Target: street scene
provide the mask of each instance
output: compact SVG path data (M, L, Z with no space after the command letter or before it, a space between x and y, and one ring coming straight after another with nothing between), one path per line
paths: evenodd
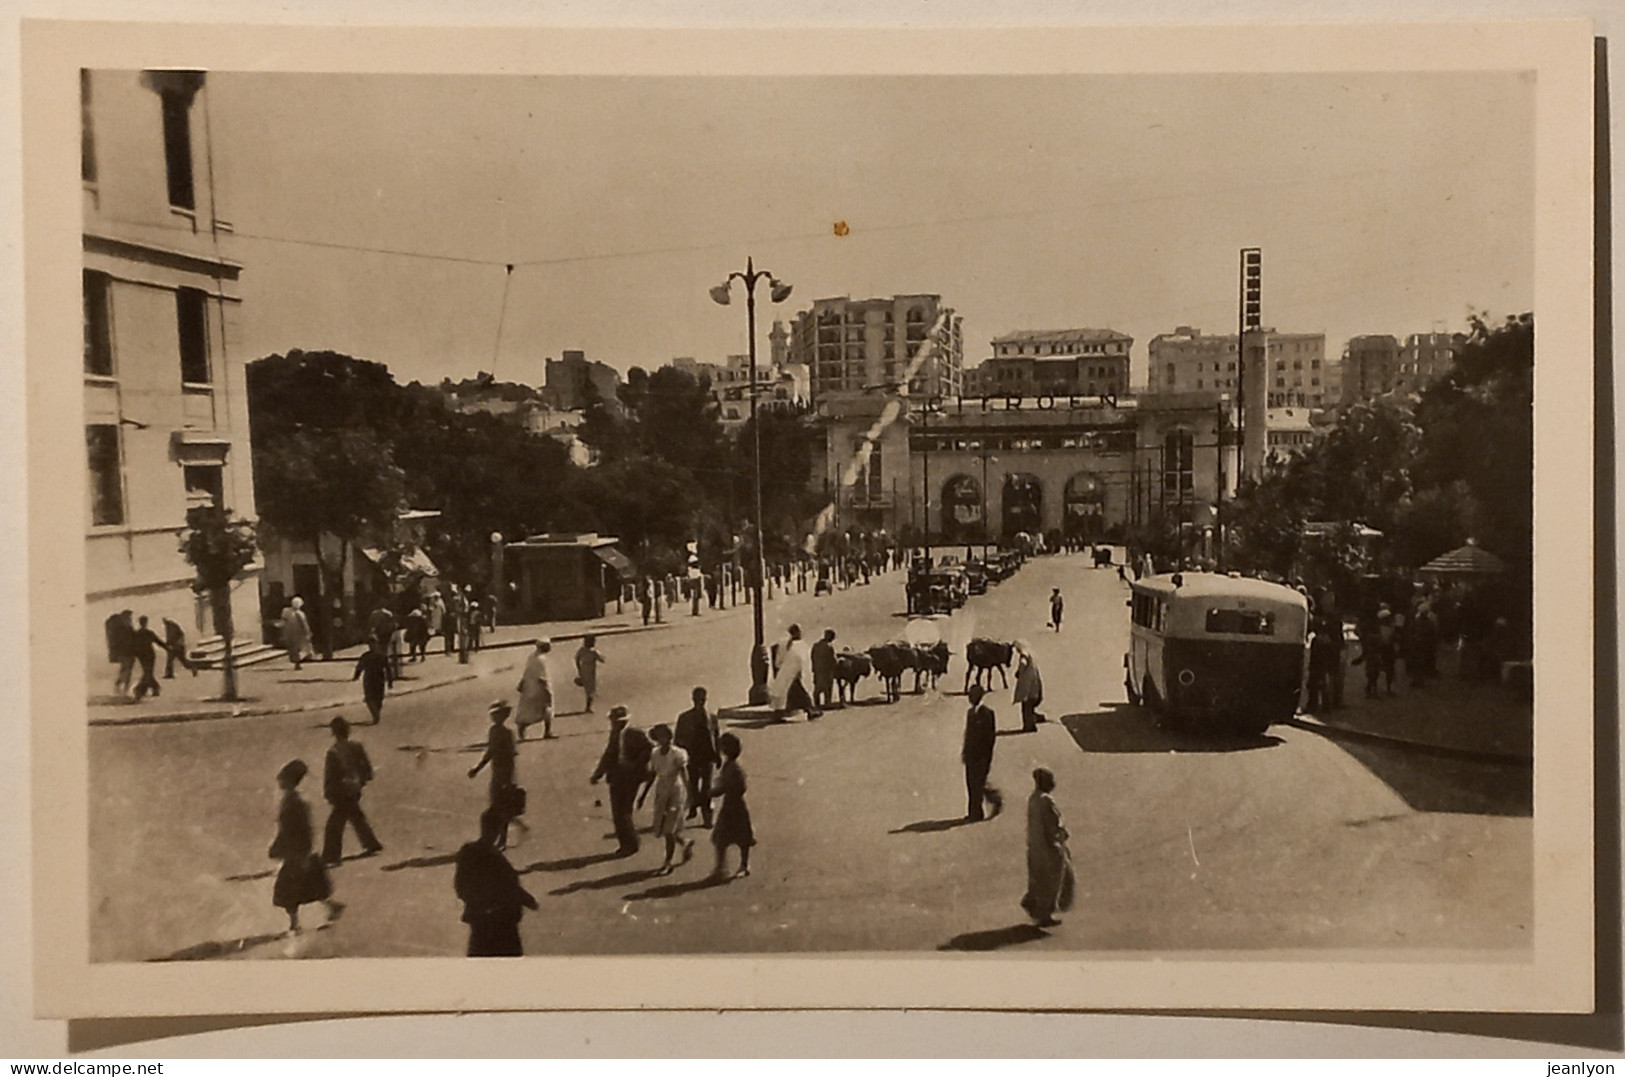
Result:
M1099 954L1531 952L1534 903L1533 92L1516 74L1141 79L736 79L459 78L85 70L82 75L90 953L93 963L550 955L974 952ZM746 207L712 196L731 184L758 197Z

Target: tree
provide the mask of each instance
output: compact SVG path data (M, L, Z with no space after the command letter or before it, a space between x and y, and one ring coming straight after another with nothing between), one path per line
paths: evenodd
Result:
M179 549L195 572L193 588L197 594L206 595L210 602L215 628L224 641L222 700L233 701L239 700L234 654L234 627L231 604L231 586L245 568L254 563L258 554L258 540L254 524L246 519L233 519L226 509L210 504L189 509L186 516L186 529L181 533Z

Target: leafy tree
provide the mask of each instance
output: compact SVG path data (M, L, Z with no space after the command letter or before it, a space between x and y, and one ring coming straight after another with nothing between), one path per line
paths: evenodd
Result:
M215 628L224 641L222 699L232 702L239 699L234 653L234 625L231 604L231 585L258 556L258 541L254 524L243 518L233 519L229 511L211 504L188 509L185 528L180 537L180 551L195 571L193 588L196 593L207 596L210 602Z

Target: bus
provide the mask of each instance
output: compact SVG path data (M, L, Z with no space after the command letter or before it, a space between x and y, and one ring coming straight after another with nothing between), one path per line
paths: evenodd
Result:
M1161 727L1169 729L1217 729L1261 735L1270 724L1290 719L1297 709L1306 674L1309 609L1307 597L1292 588L1255 579L1207 573L1189 572L1145 577L1131 584L1131 644L1124 658L1126 691L1129 703L1149 709Z

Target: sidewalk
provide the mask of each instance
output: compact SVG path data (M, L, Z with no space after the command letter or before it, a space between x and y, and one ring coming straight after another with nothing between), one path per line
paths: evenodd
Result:
M127 725L278 714L346 706L359 711L362 707L359 683L352 680L355 662L364 648L360 644L335 653L331 661L307 661L296 671L283 655L263 663L238 670L238 702L221 701L222 672L217 669L202 670L195 676L179 669L174 679L160 679L163 695L138 702L92 691L87 704L90 725ZM426 661L402 664L402 675L388 693L391 698L473 679L521 665L533 640L544 635L553 639L557 656L561 645L590 633L603 637L667 628L675 621L667 610L667 623L644 626L636 608L598 620L500 626L485 634L482 650L470 653L468 664L461 664L455 654L445 655L440 637L431 640Z
M1533 705L1513 690L1498 683L1463 680L1457 674L1456 655L1441 648L1438 676L1421 688L1410 687L1408 676L1396 680L1396 695L1365 698L1363 668L1350 666L1345 682L1342 707L1317 714L1299 714L1292 723L1331 736L1381 740L1439 754L1501 762L1531 762L1533 753Z

